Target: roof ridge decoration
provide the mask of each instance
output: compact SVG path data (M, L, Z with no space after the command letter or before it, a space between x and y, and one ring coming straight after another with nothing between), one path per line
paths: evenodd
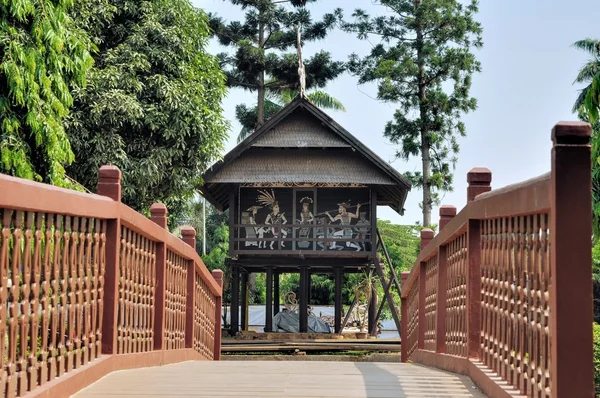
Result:
M301 29L302 29L301 24L299 21L297 31L297 52L299 65L298 70L299 79L300 83L300 98L306 98L306 79L305 68L303 63L302 54Z

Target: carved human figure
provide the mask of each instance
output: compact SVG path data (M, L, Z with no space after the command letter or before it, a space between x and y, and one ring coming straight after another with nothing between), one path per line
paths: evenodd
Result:
M351 220L358 218L358 215L347 211L349 204L343 202L338 204L338 213L334 218L328 212L324 212L329 218L332 222L340 221L338 222L344 227L340 230L333 233L333 237L339 239L345 238L346 239L351 239L353 234L352 228L345 227L351 225ZM346 247L354 248L358 251L362 250L357 244L348 240L346 243ZM330 249L336 249L337 245L335 241L330 245ZM362 204L356 204L357 213L358 213ZM344 247L339 247L338 250L340 250Z
M271 233L273 234L274 238L278 238L280 233L284 240L287 236L287 231L283 228L277 227L277 226L286 224L287 220L285 217L284 213L280 213L279 205L276 200L272 205L272 212L266 216L265 224L275 225L271 229ZM270 249L274 249L274 241L271 240ZM281 247L285 247L285 242L281 242Z
M364 212L360 212L359 215L359 219L356 223L355 225L370 226L370 221L366 219L366 213ZM358 228L356 229L357 233L356 239L366 239L368 234L369 228L363 227L362 228ZM364 242L356 242L356 244L360 246L362 250L366 250L366 243Z

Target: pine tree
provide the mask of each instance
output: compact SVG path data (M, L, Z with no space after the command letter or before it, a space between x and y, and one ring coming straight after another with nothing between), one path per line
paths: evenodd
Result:
M400 145L396 156L407 160L413 156L420 156L422 161L422 172L406 173L413 184L423 189L423 226L431 225L431 213L433 205L439 203L439 195L436 191L452 191L453 170L459 148L457 138L466 136L466 130L461 118L462 114L476 109L477 101L469 95L473 73L480 71L480 66L471 49L482 47L481 26L473 17L478 11L478 0L472 0L466 6L457 0L380 0L380 4L386 7L389 13L383 16L371 17L365 11L357 9L353 14L354 22L343 23L344 30L355 33L362 39L378 37L380 42L373 47L369 55L360 59L355 53L350 57L349 70L359 76L359 83L378 82L378 99L399 105L392 120L386 124L384 135L394 143Z
M342 10L335 10L334 13L324 15L322 21L312 21L310 13L304 6L317 0L294 0L288 1L256 0L230 0L232 4L238 5L246 11L244 22L234 21L226 23L222 18L216 15L211 15L211 26L221 45L233 48L233 52L219 54L220 63L227 76L227 83L229 87L249 90L257 93L256 110L243 104L237 106L236 114L244 127L252 129L264 122L265 118L280 109L266 99L269 93L277 95L286 90L299 91L298 60L295 50L297 42L297 26L301 25L303 43L323 39L335 26ZM344 63L333 61L329 52L321 51L304 60L307 90L313 87L321 88L345 71ZM288 53L291 48L295 51Z
M5 0L0 2L0 172L62 186L71 186L63 168L73 160L73 154L63 123L73 102L71 91L74 87L84 85L86 73L94 62L90 54L92 45L84 31L76 27L68 12L73 6L73 0L54 1L48 0L25 1L19 0Z

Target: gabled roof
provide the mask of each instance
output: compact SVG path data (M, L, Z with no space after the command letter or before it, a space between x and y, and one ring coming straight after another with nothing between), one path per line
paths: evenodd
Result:
M382 187L380 204L389 205L400 213L411 184L407 179L312 103L304 98L299 97L283 108L269 119L253 133L235 147L220 161L211 166L203 175L204 185L199 188L205 197L220 209L228 207L227 197L223 185L254 182L330 182L333 177L322 174L332 170L333 164L325 164L325 157L329 155L327 163L345 162L360 171L349 176L337 173L337 177L347 180L335 182L360 184ZM260 159L263 154L270 165L277 164L277 173L266 173L270 169L251 168L250 165L261 165ZM298 166L298 173L292 174L285 170L291 162L284 163L286 158L292 158ZM311 167L315 172L309 176L305 172ZM328 155L323 152L322 148L330 148ZM285 181L274 181L284 177ZM319 156L323 163L319 165Z

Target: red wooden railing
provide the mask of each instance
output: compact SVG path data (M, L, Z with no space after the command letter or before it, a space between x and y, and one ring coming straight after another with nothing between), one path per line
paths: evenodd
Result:
M527 396L532 397L593 397L591 249L591 201L590 126L582 123L559 123L554 127L551 172L538 178L491 192L491 173L486 169L473 169L468 175L468 203L458 214L449 206L440 210L440 233L434 237L431 229L422 232L422 249L416 264L402 285L402 361L409 360L469 375L489 397Z
M156 365L194 359L220 359L222 271L209 272L195 251L195 229L184 228L182 241L166 231L167 210L163 204L152 205L150 220L121 203L121 173L117 168L104 166L99 171L98 195L81 193L0 175L0 334L4 340L0 347L0 396L9 397L32 395L53 397L70 395L113 370Z

